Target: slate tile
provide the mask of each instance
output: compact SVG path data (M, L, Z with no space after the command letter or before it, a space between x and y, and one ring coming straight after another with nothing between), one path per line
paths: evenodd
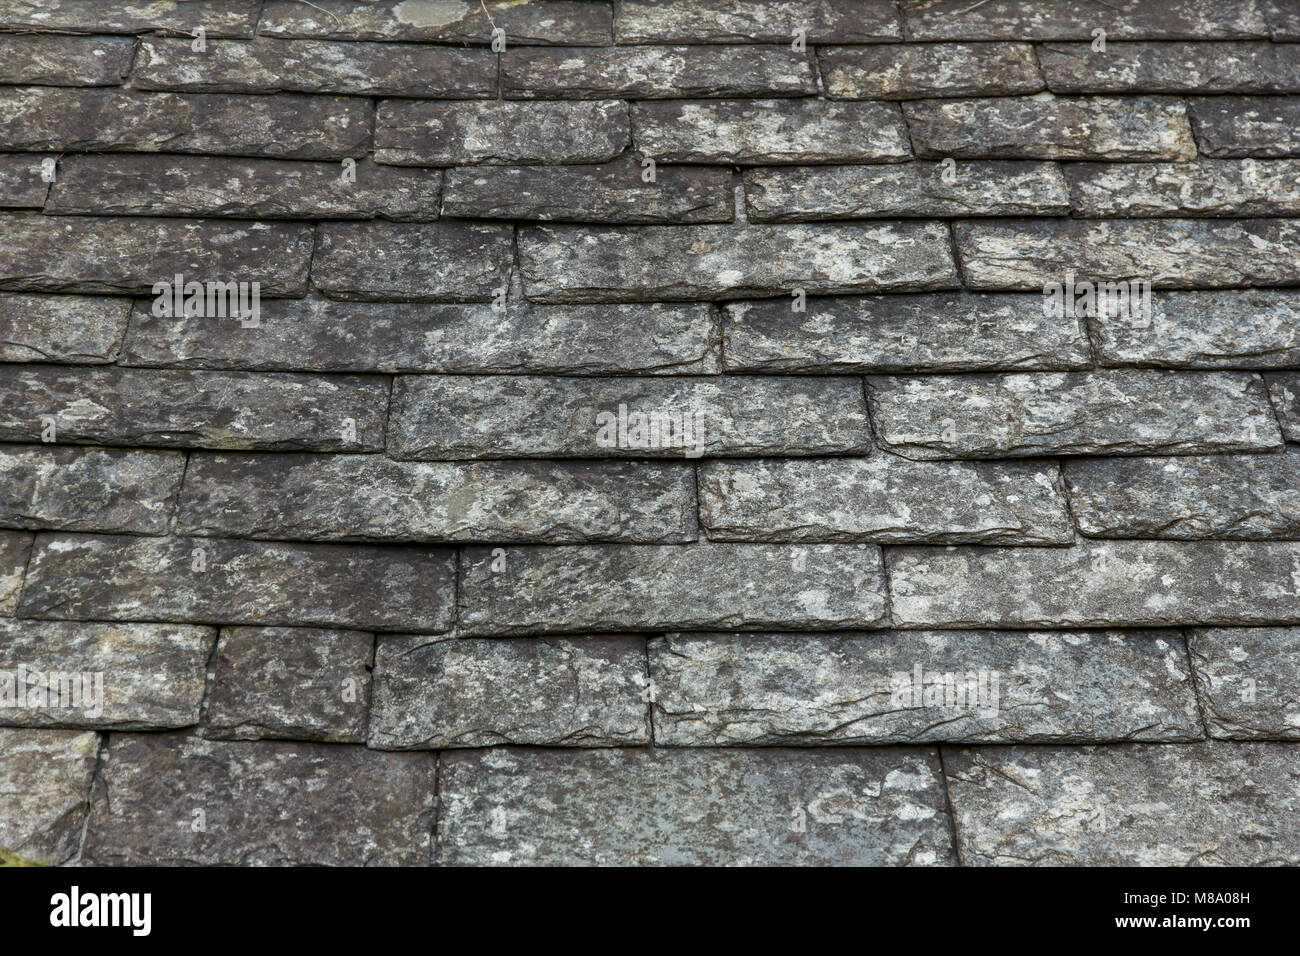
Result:
M1093 51L1091 43L1042 45L1037 48L1039 62L1048 86L1054 93L1254 93L1271 94L1300 92L1300 51L1285 44L1262 42L1201 42L1185 43L1107 43L1105 51Z
M1300 372L1292 371L1266 375L1266 380L1272 405L1280 423L1283 436L1290 442L1300 442Z
M808 43L860 43L901 38L897 11L892 0L812 0L800 4L778 0L617 0L615 7L615 29L618 44L671 42L706 44L772 42L790 43L796 30L804 30Z
M39 154L14 153L0 155L0 208L25 209L39 209L44 206L50 185L43 176L47 175L43 161L54 158Z
M33 542L33 536L27 533L13 532L0 532L0 617L12 616L16 609Z
M1210 737L1243 740L1300 740L1300 701L1297 697L1297 663L1300 659L1300 628L1210 628L1189 630L1187 638L1198 691Z
M1271 38L1275 41L1293 41L1300 40L1300 10L1293 7L1288 0L1261 0L1261 7L1270 28Z
M1277 157L1300 156L1300 96L1280 96L1276 97L1218 97L1189 100L1189 116L1200 153L1208 157Z
M827 96L834 99L903 99L956 96L1007 96L1038 92L1044 88L1031 43L991 43L987 44L886 44L847 47L819 46L817 57Z
M76 854L84 826L86 805L98 756L100 734L67 730L0 729L0 847L26 858L53 864L65 863Z
M1075 214L1084 217L1204 216L1208 217L1300 216L1300 160L1242 161L1204 159L1191 163L1142 163L1128 164L1070 163L1063 165Z
M0 35L0 84L36 84L46 86L104 86L120 84L129 73L134 44L130 38L107 36L63 36L48 34Z
M5 0L0 6L0 17L7 30L44 32L130 34L158 31L189 34L201 25L209 36L251 37L257 22L258 0L178 0L162 3L105 4L98 0Z
M1254 0L1237 4L1226 4L1209 0L989 0L974 6L965 0L899 0L908 38L916 40L1092 40L1092 29L1103 29L1109 39L1210 39L1267 36L1267 26Z
M0 362L58 362L82 364L112 363L117 357L123 340L132 300L125 298L0 293L0 326L4 331L0 338Z

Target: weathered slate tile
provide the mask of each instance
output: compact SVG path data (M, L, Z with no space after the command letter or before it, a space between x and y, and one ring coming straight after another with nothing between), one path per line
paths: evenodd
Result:
M1143 164L1068 163L1064 167L1075 215L1087 217L1196 216L1300 216L1300 160L1238 161L1204 159L1193 163Z
M692 751L642 748L618 750L554 750L498 749L449 753L442 756L437 841L438 862L453 865L915 865L945 865L953 862L939 763L932 749L802 751L788 750Z
M618 44L670 42L708 44L772 42L789 44L796 31L804 31L808 43L859 43L902 38L895 4L889 0L811 0L807 2L787 2L783 0L616 0L615 25Z
M109 363L117 359L132 304L130 298L119 298L0 293L0 362L59 362L83 364Z
M94 789L83 859L93 865L390 865L411 866L428 864L434 815L436 763L432 754L384 754L361 747L313 743L211 741L185 734L114 735ZM194 826L196 810L202 811L203 827Z
M212 662L212 685L207 698L202 733L207 738L239 740L290 739L359 744L365 741L374 651L374 636L361 631L302 628L235 627L222 630Z
M19 291L150 293L157 282L172 282L178 273L188 281L258 282L261 296L302 294L305 289L314 233L309 225L254 222L215 223L203 220L120 217L50 217L37 214L0 215L0 288Z
M790 301L775 299L728 304L724 313L724 368L728 371L797 372L973 371L999 369L1065 370L1088 367L1092 363L1087 340L1076 317L1046 315L1039 295L951 293L898 296L808 298L805 313L792 313Z
M175 0L164 2L105 4L98 0L4 0L0 12L6 30L69 33L133 34L157 31L191 33L202 25L209 36L252 37L257 20L258 0Z
M932 221L871 225L778 225L758 227L743 225L647 226L626 228L565 226L521 228L519 235L519 257L527 296L536 302L645 301L734 298L747 296L788 295L795 289L831 294L893 290L908 291L953 288L958 284L946 225Z
M818 47L817 56L827 96L837 99L905 99L954 96L1006 96L1038 92L1045 87L1034 58L1034 47L1027 43L993 43L989 44L883 44L857 47Z
M675 634L649 641L655 743L664 746L728 746L880 744L951 742L1050 742L1095 743L1118 740L1183 741L1204 739L1182 636L1162 631L936 631L822 635Z
M237 320L180 321L153 317L145 307L134 312L123 350L123 364L233 369L385 372L534 373L589 375L618 374L680 374L716 372L719 335L718 321L707 306L650 304L543 306L513 296L499 313L490 304L456 305L341 302L311 297L263 301L258 328L241 328ZM0 315L4 314L5 298L0 295Z
M1300 542L1164 541L1084 540L1069 548L969 547L903 547L886 550L894 624L911 627L1085 627L1300 623Z
M258 27L260 35L381 41L438 41L488 45L494 26L505 31L507 45L609 45L612 41L612 10L608 3L585 0L505 0L488 3L465 2L412 3L401 0L372 0L361 5L350 0L321 0L307 4L296 0L266 0Z
M565 166L480 166L448 170L442 210L448 217L641 224L724 222L733 220L731 171L724 167L663 167L655 170L655 182L643 182L643 166L633 153L608 163Z
M1193 670L1207 728L1211 737L1244 740L1259 739L1300 740L1300 697L1296 690L1300 677L1296 668L1300 659L1300 628L1262 628L1215 628L1189 630L1187 637Z
M191 156L117 155L68 156L60 162L58 179L45 206L46 215L89 214L103 215L233 217L255 219L300 219L383 218L397 220L437 220L441 173L378 165L365 158L348 170L336 163Z
M99 151L202 153L305 159L334 159L363 155L370 142L372 109L367 99L291 94L268 96L144 92L120 89L69 89L39 86L0 88L0 146L7 150Z
M1259 0L1270 29L1271 38L1275 41L1300 41L1300 10L1293 6L1289 0Z
M449 629L454 615L455 555L442 549L268 543L207 538L146 538L130 536L47 534L38 535L20 616L55 620L163 620L204 623L291 625L428 632Z
M1208 743L1177 746L1128 745L1105 747L984 747L944 752L944 765L963 865L1128 866L1215 865L1295 865L1300 856L1294 825L1300 770L1300 749L1280 744Z
M1300 156L1300 96L1280 96L1276 97L1218 97L1189 100L1189 116L1201 154L1210 157L1277 157Z
M45 170L42 164L45 160L55 158L39 154L16 153L0 155L0 208L29 209L41 209L45 203L50 184L43 178Z
M446 639L434 641L392 636L379 640L375 683L368 746L386 750L438 749L520 744L559 747L595 747L649 745L645 644L643 638L594 636L566 639Z
M50 445L0 445L0 527L30 529L166 534L185 467L185 455L180 452L137 449L90 448Z
M443 102L384 99L378 107L375 136L375 161L401 166L448 166L478 164L564 163L605 162L622 153L630 141L627 104L617 101L523 103L503 101L481 102Z
M825 166L753 169L744 171L745 197L750 220L758 222L780 222L887 217L1021 216L1069 214L1070 196L1056 163L1008 161L962 163L950 169L941 164L922 162L873 166Z
M1063 282L1072 273L1107 282L1144 280L1159 288L1178 288L1294 285L1300 282L1300 224L1290 220L1246 219L1224 221L1168 219L1088 221L1076 220L1007 220L999 222L958 222L953 228L966 284L979 289L1042 289L1046 283Z
M422 376L397 378L390 413L389 454L397 458L436 459L543 457L654 457L692 459L706 456L809 455L860 452L870 449L870 428L859 378L691 377L587 378Z
M23 687L23 704L0 708L0 725L128 730L152 730L177 728L198 723L205 687L205 669L217 636L214 628L164 624L114 624L0 619L0 670Z
M50 427L57 442L189 448L219 448L268 450L375 451L383 449L389 385L379 376L324 376L85 367L35 366L0 366L0 441L43 441Z
M1094 51L1090 43L1041 45L1036 49L1047 87L1055 93L1254 93L1271 94L1300 92L1300 49L1264 42L1107 43L1105 51Z
M686 629L799 629L822 630L880 626L887 615L880 549L873 545L816 545L800 547L748 544L699 543L686 546L638 546L512 547L501 555L488 548L467 548L462 552L461 625L465 635L551 634Z
M418 223L365 222L361 223L321 223L311 266L312 283L317 289L340 299L467 302L492 300L498 288L505 288L512 261L512 229L506 226L440 222Z
M699 469L700 520L712 541L873 541L879 543L1069 544L1074 536L1055 464L964 462L921 463L880 452L869 457L809 460L709 461Z
M1095 160L1190 160L1197 154L1184 101L1175 97L1057 98L1048 93L1030 97L911 101L901 105L918 157Z
M1102 28L1109 39L1216 39L1267 36L1267 27L1254 0L1229 5L1211 0L993 0L973 5L965 0L899 0L908 37L915 40L1092 40L1091 30Z
M85 818L85 809L98 756L100 737L97 733L63 730L0 729L0 847L24 857L54 864L65 863L77 853Z
M1282 433L1288 441L1300 442L1300 372L1269 373L1266 377L1270 398L1281 427Z
M47 86L100 86L120 84L129 72L134 44L130 38L107 36L63 36L47 34L27 34L23 35L0 35L0 84L37 84ZM8 10L1 11L7 22Z
M181 497L178 524L184 533L276 540L373 541L584 542L588 541L689 542L697 537L693 475L689 467L653 464L518 462L484 463L441 462L437 463L396 462L382 456L274 455L201 455L192 457Z
M32 534L13 532L0 532L0 616L12 616L16 608L33 542Z
M740 164L896 162L912 158L907 131L897 104L875 102L835 102L811 98L778 100L689 100L633 103L630 110L635 148L659 162Z

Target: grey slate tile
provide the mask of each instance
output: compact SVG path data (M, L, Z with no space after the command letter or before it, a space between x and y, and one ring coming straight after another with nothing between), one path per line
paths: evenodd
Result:
M78 34L85 33L134 34L157 31L187 34L202 26L209 36L251 37L257 22L258 0L177 0L173 2L140 4L105 4L97 0L5 0L0 6L0 17L7 30Z
M116 361L126 328L132 300L125 298L0 293L0 362L63 362L81 364L105 364Z
M615 0L615 31L618 44L674 42L712 44L717 43L790 42L795 31L804 30L808 43L860 43L902 38L897 11L893 0L811 0L807 2L787 2L783 0Z
M64 36L49 34L27 34L23 35L0 35L0 84L35 84L47 86L107 86L121 84L129 72L134 46L131 38L110 36Z
M847 47L818 46L817 57L827 96L834 99L909 99L929 97L1007 96L1039 92L1045 87L1035 59L1034 47L1026 43L950 44L891 44Z
M1037 47L1038 59L1049 89L1056 93L1253 93L1272 94L1300 92L1300 50L1283 43L1257 42L1107 43L1105 51L1093 51L1090 44L1045 44Z
M1069 163L1062 167L1069 186L1074 213L1083 217L1208 216L1212 217L1300 216L1300 160L1239 161L1204 159L1190 163L1137 163L1133 164Z
M1297 693L1297 662L1300 658L1300 628L1210 628L1189 630L1187 638L1198 691L1210 737L1243 740L1300 740L1300 697Z
M15 612L32 548L33 538L32 534L17 532L0 532L0 617L12 616Z
M97 760L101 737L98 733L67 730L0 729L0 847L24 857L52 864L65 863L76 854L82 834L86 805Z
M1230 5L1209 0L991 0L974 6L965 0L899 0L908 39L921 40L1092 40L1092 29L1103 28L1110 39L1224 39L1267 36L1267 26L1255 0Z
M1300 371L1269 373L1266 378L1270 399L1280 424L1283 436L1290 442L1300 442Z
M1275 97L1217 97L1189 100L1189 116L1200 153L1204 156L1225 158L1238 157L1277 157L1300 156L1300 96L1279 96Z
M31 153L0 154L0 208L11 209L39 209L44 206L49 189L49 172L44 164L55 157Z
M1270 37L1276 41L1293 41L1300 40L1300 10L1293 7L1288 0L1261 0L1261 7L1270 28Z

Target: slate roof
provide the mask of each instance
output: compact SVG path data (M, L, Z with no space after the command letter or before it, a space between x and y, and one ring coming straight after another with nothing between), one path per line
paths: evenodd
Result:
M0 627L0 849L49 862L440 864L598 863L1143 864L1300 862L1300 97L1300 6L1290 0L520 0L510 3L0 0ZM154 314L155 283L259 282L258 321ZM1075 281L1151 283L1151 314L1044 309L1045 285ZM100 707L32 698L52 673L101 676ZM660 415L657 440L638 441L643 414Z

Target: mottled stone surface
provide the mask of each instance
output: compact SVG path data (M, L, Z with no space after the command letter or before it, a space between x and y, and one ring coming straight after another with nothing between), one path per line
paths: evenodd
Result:
M713 541L871 541L882 543L1070 544L1074 537L1055 464L963 462L916 462L879 452L868 457L812 460L777 459L735 462L710 461L699 469L700 521Z
M1044 85L1034 58L1034 47L1025 43L994 43L990 44L883 44L855 47L820 47L816 53L827 95L832 98L853 99L904 99L953 96L1005 96L1039 92Z
M1293 41L1300 40L1300 10L1293 6L1289 0L1260 0L1261 6L1269 26L1271 38L1276 41Z
M1057 98L1048 93L1030 97L915 101L902 104L918 157L1103 160L1189 160L1196 155L1184 101L1173 97L1089 98Z
M1089 43L1039 46L1037 55L1048 86L1054 93L1121 93L1135 91L1150 93L1258 93L1271 94L1300 92L1300 51L1287 45L1264 42L1200 42L1192 43L1108 43L1104 52L1094 51Z
M134 44L130 38L97 36L86 37L43 34L0 35L0 84L37 84L45 86L100 86L120 84L129 72ZM8 9L2 11L8 24Z
M100 742L99 733L64 730L0 729L0 848L27 858L55 864L66 862L76 854L82 833L87 799L93 778Z
M779 100L691 100L635 103L630 107L635 148L660 162L717 163L748 165L776 163L895 162L911 158L907 131L897 105L877 102L850 103L811 99Z
M40 209L46 201L50 184L43 179L45 170L42 164L45 160L55 158L40 154L17 153L13 154L0 154L0 208L27 209Z
M612 16L610 4L584 0L508 0L481 4L468 0L411 3L407 0L372 0L361 5L351 0L314 0L313 4L294 0L266 0L258 28L262 35L383 41L437 41L488 45L494 25L505 32L507 44L550 44L599 45L612 43Z
M975 627L1176 626L1206 624L1300 623L1300 544L1289 542L1080 541L1072 548L957 547L945 548L907 547L886 550L894 624L905 626Z
M1188 456L1171 458L1075 459L1063 463L1072 511L1082 534L1110 538L1142 537L1180 539L1218 538L1235 539L1300 538L1300 450L1279 454Z
M907 457L920 459L1009 457L1048 454L1196 454L1277 448L1282 442L1258 375L1226 372L1184 372L1119 370L1082 373L1067 373L871 378L868 390L876 433L883 446Z
M1271 374L1266 377L1270 398L1280 424L1284 436L1288 441L1300 442L1300 372L1284 372Z
M642 178L646 170L635 155L630 154L609 163L566 166L475 167L448 170L442 212L449 217L642 224L724 222L733 220L731 172L723 167L664 167L655 169L655 181L647 183Z
M166 534L186 463L182 452L131 449L83 448L52 445L0 445L0 527L76 531L121 532L158 535Z
M114 298L0 293L0 362L63 362L83 364L109 363L116 359L126 327L132 301L126 298Z
M505 462L499 463L395 462L383 456L275 455L204 455L191 458L180 503L179 526L185 533L275 540L549 542L619 541L636 542L688 541L696 539L695 499L691 469L679 466L596 463Z
M198 722L205 689L205 668L217 636L214 628L164 624L116 624L0 619L0 676L0 681L16 681L23 689L24 705L0 707L0 725L128 730L153 730L184 727Z
M1212 743L1178 746L1127 745L1120 747L986 747L944 752L944 770L955 820L959 855L963 865L1038 865L1047 866L1296 865L1300 854L1293 825L1300 779L1300 749L1283 745Z
M1182 636L1156 631L925 631L827 635L785 634L761 635L677 634L649 641L655 743L667 746L837 745L951 742L1102 742L1118 740L1181 741L1204 739Z
M415 223L366 222L362 223L325 223L320 225L310 271L313 285L329 295L342 299L463 302L491 300L497 288L504 288L512 258L512 236L510 227L453 222Z
M1300 156L1300 96L1274 97L1220 97L1190 100L1189 115L1201 154L1210 157L1277 157Z
M1300 658L1300 628L1251 628L1212 628L1190 630L1187 637L1195 678L1207 728L1211 737L1244 740L1257 739L1300 740L1300 674L1296 665Z
M1213 0L989 0L974 5L965 0L899 0L908 37L918 40L1092 40L1091 30L1101 28L1110 39L1205 39L1267 36L1267 26L1255 1L1227 4Z
M455 305L341 302L312 297L304 299L264 301L258 328L241 328L237 320L180 321L153 317L147 309L136 309L124 344L122 361L126 364L231 369L386 372L547 373L580 375L709 373L716 371L719 332L717 315L703 305L535 305L515 296L501 312L489 304ZM4 314L7 299L0 295L0 315Z
M740 751L611 750L575 751L497 749L443 754L437 834L438 863L454 865L943 865L953 861L938 759L932 750Z
M292 739L342 743L363 743L366 735L367 712L370 700L374 639L370 633L349 630L237 627L222 630L212 661L212 684L206 703L202 734L209 738L249 740L258 739Z
M441 179L437 172L381 166L364 159L351 168L356 180L344 179L345 167L336 163L187 156L65 156L44 211L48 214L207 216L265 219L310 218L384 218L398 220L437 220Z
M864 451L870 447L870 431L860 379L841 377L811 378L732 377L686 378L561 378L518 376L480 377L423 376L397 378L390 413L389 453L397 458L632 457L692 458L721 456L838 454Z
M50 87L0 87L0 146L7 150L29 150L203 153L306 159L333 159L364 154L371 137L371 107L366 99L285 94L270 96L159 93L117 89L66 89Z
M0 8L6 29L18 31L125 34L159 31L189 33L201 24L210 36L252 36L257 20L258 0L150 0L121 4L106 4L99 0L6 0Z
M13 532L0 532L0 616L10 616L15 612L33 542L32 534Z
M148 538L101 535L43 534L38 536L21 607L21 616L63 620L160 620L238 624L293 625L429 632L449 629L454 611L455 557L441 549L269 543L203 538Z
M1072 208L1077 215L1088 217L1197 216L1300 216L1300 160L1252 161L1203 160L1193 163L1154 164L1150 163L1122 164L1080 163L1065 164L1064 171L1069 184Z
M760 295L788 295L797 287L809 293L842 293L892 290L915 291L956 287L957 281L946 225L918 222L869 225L780 225L752 227L726 225L614 227L526 227L519 231L519 256L527 297L544 302L638 301L729 298Z
M450 166L466 164L559 163L602 162L614 158L630 144L627 104L619 101L520 103L499 101L463 103L398 100L384 100L378 107L375 136L375 161L408 166Z
M91 367L0 366L0 440L39 442L52 416L58 442L268 450L375 451L382 450L389 389L387 379L375 376L276 375L238 372L202 372Z
M804 3L787 0L617 0L615 24L617 43L715 43L790 42L796 30L804 30L808 42L862 43L902 37L894 4L888 0L810 0Z
M1041 296L1005 294L973 294L957 292L900 296L808 298L805 313L792 313L791 302L779 299L729 304L724 311L724 367L729 371L855 372L868 371L968 371L998 369L1064 370L1089 366L1090 356L1080 320L1070 315L1045 316Z
M920 162L874 166L832 166L754 169L744 172L746 204L752 222L890 217L1005 216L1060 215L1069 212L1070 198L1057 164L1013 161L962 163L949 171L942 163Z
M435 801L435 761L432 755L379 753L362 747L309 743L211 741L188 735L113 736L107 758L95 784L83 858L93 865L423 865L428 862Z
M703 629L836 629L882 625L887 613L880 549L872 544L795 546L697 543L685 546L640 546L512 547L497 555L489 548L466 548L462 554L460 623L466 634L510 634Z
M390 750L462 748L517 744L557 747L594 747L650 744L645 648L643 638L593 636L568 639L444 639L431 642L419 638L385 637L378 644L375 693L368 746Z

